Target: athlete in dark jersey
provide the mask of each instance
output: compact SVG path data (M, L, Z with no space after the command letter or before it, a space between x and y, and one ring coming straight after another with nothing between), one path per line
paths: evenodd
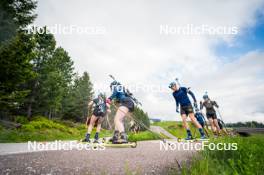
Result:
M110 87L112 91L112 95L107 99L107 103L109 103L110 104L112 100L115 100L120 104L115 115L114 121L115 125L115 131L112 140L113 143L126 143L128 142L126 133L125 132L124 122L124 118L129 112L133 112L134 108L134 102L132 98L126 93L125 89L119 82L115 81L113 81L110 85ZM120 137L119 139L119 135L120 133Z
M110 109L110 105L106 103L106 101L103 94L100 93L97 98L93 99L88 105L88 109L89 107L93 107L93 113L91 117L87 117L87 119L86 123L88 127L86 135L84 140L82 141L86 142L90 142L90 138L91 132L95 124L96 126L96 131L94 139L95 139L94 142L97 143L99 138L99 134L101 129L101 124L104 118L107 114L107 113L111 112Z
M185 139L189 140L193 138L189 127L187 121L187 117L189 116L191 120L194 124L199 130L202 139L205 139L205 135L203 130L202 127L197 120L194 115L194 111L190 100L188 96L188 94L191 95L194 101L194 107L197 108L197 104L196 99L194 95L189 89L184 87L179 87L176 82L172 82L169 86L169 88L171 88L173 92L173 96L176 102L176 112L179 112L179 105L180 107L180 112L182 119L184 128L186 129L187 133L187 138Z
M215 135L218 134L220 134L221 129L220 128L218 124L216 112L214 108L215 107L219 107L217 103L209 98L207 94L206 93L203 97L204 101L202 102L201 100L200 105L200 110L202 110L204 106L206 110L206 115L208 120L209 120L211 127Z

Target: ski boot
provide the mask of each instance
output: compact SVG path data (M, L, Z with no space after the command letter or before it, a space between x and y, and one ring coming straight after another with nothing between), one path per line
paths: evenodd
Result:
M119 135L119 131L115 131L113 136L109 141L113 143L113 144L117 144L118 143Z
M202 136L201 136L200 140L206 140L208 138L204 135Z
M86 142L90 143L91 142L90 139L90 134L87 133L85 139L82 140L82 142Z
M97 131L94 137L94 142L92 143L99 143L99 133Z
M126 133L124 132L122 132L120 138L119 142L122 143L128 143L128 138Z
M88 138L86 138L81 141L84 142L90 143L92 141Z
M193 139L192 135L188 135L185 139L186 140L193 140Z

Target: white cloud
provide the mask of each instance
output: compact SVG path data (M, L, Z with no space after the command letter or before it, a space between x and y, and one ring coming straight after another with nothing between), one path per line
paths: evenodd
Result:
M263 52L253 52L239 58L233 62L225 64L214 53L212 49L217 43L223 40L230 45L235 44L232 36L207 36L159 35L160 25L165 24L176 26L188 24L200 25L204 24L212 26L236 26L243 30L252 26L256 23L255 14L263 5L263 0L239 1L222 1L206 0L202 2L198 1L174 1L170 0L164 1L102 1L98 2L85 0L71 1L56 0L39 1L37 24L41 26L46 25L51 26L55 24L69 25L92 26L103 25L107 31L104 36L75 35L56 35L57 42L68 51L74 60L76 69L80 72L88 71L94 83L102 83L108 84L111 80L106 76L110 73L116 75L124 84L141 83L167 84L176 76L180 77L183 84L191 87L199 98L206 89L219 102L222 108L224 118L228 121L249 120L261 120L262 103L263 78L258 74L262 71L263 63ZM169 90L163 93L152 93L136 92L135 94L143 103L144 109L153 117L160 117L164 119L180 119L175 113L175 105Z

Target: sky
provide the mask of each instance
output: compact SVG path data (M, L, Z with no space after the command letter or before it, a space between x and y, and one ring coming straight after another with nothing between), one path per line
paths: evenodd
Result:
M122 0L100 0L96 1L84 0L67 1L63 0L46 0L39 1L37 11L38 16L34 25L51 27L60 26L66 28L70 26L77 26L80 30L86 28L88 32L82 32L74 30L70 33L55 32L54 34L58 45L66 49L73 60L76 71L81 74L86 70L90 75L96 91L105 91L110 96L109 85L111 80L107 75L112 74L123 84L130 87L161 87L161 91L139 88L134 90L134 94L142 104L142 108L148 113L151 118L159 118L163 120L180 120L180 115L175 112L175 102L167 85L177 77L182 86L190 87L200 102L202 95L207 91L210 98L218 102L223 119L227 122L248 121L254 120L264 122L264 7L264 0L258 0L243 1L237 0L205 0L201 1L193 0L182 1L176 0L136 0L132 1ZM225 32L208 32L200 33L190 32L190 25L192 29L206 26L212 29L226 29ZM106 89L100 88L102 84Z

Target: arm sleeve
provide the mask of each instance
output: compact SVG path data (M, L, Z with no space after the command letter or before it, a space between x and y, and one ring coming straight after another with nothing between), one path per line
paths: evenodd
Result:
M218 109L219 108L218 103L217 105L216 101L214 101L214 107L215 105Z
M180 107L179 106L179 103L173 93L173 96L175 100L176 104L176 108Z
M190 94L194 101L195 102L197 102L195 96L193 92L189 90L187 90L187 93Z
M179 104L177 100L176 101L176 108L180 107L179 106Z

